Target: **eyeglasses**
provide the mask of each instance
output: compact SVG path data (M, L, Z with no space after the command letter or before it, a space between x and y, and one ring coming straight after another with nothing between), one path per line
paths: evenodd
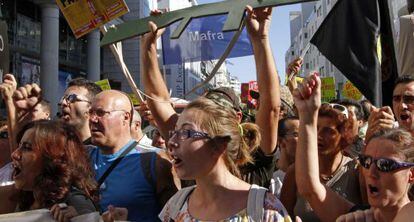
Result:
M382 158L374 159L373 157L365 155L360 154L358 158L358 160L361 166L367 169L369 169L372 163L374 163L377 168L380 172L390 172L404 168L410 167L414 167L414 163L402 162L386 158Z
M101 118L102 117L103 117L108 114L108 115L113 112L121 111L126 113L130 113L124 110L114 110L108 111L101 109L90 109L89 112L90 117L92 117L96 116Z
M344 113L344 115L348 120L349 115L348 113L348 109L344 106L339 104L333 103L324 103L321 105L326 105L333 109L340 111L343 115Z
M403 103L408 104L414 104L414 96L412 95L394 95L393 98L393 102L397 102L397 103L401 102L402 99Z
M61 105L64 100L69 103L82 102L92 103L88 100L79 98L80 97L76 94L68 94L70 95L65 95L63 96L58 104L59 105Z
M210 140L210 136L207 133L195 131L194 130L180 129L181 130L177 130L169 131L169 136L170 140L173 136L177 136L177 139L180 140L184 140L190 138L209 138Z

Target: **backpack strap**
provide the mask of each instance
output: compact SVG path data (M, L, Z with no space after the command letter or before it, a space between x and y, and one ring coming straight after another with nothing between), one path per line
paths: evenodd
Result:
M179 191L168 201L170 205L170 221L174 221L174 220L177 216L191 192L195 189L196 186L190 186L192 187L187 187L182 189Z
M247 214L250 217L251 221L258 222L262 222L263 218L264 211L263 207L265 198L265 195L267 191L267 189L254 184L253 184L249 192L247 206Z

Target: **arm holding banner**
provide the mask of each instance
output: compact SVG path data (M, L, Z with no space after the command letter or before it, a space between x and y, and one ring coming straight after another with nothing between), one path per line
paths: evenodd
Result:
M142 36L141 41L141 51L140 49L141 57L141 75L145 88L145 93L152 98L147 100L147 104L149 107L156 122L161 134L164 138L168 138L168 132L174 129L178 117L170 102L170 96L166 85L159 69L157 54L157 40L161 35L163 31L162 29L158 29L155 23L149 22L150 32Z
M280 106L280 89L278 77L270 45L268 32L270 25L272 8L266 8L253 10L253 8L247 5L247 28L253 48L256 68L259 92L260 92L259 107L256 117L256 124L259 126L262 137L260 147L264 154L268 155L274 153L277 143L277 134Z

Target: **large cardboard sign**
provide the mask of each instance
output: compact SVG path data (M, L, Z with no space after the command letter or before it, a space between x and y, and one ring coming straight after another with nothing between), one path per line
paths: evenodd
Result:
M0 80L4 79L3 78L3 75L9 73L9 62L10 64L9 55L9 43L8 45L7 23L4 21L0 21Z
M124 0L56 0L56 2L72 30L76 38L78 38L101 26L111 20L121 16L128 12L129 10Z
M110 29L101 41L101 45L106 45L144 34L150 31L147 22L152 21L160 28L168 26L175 22L179 21L179 26L172 32L171 39L178 39L182 33L193 18L196 18L214 15L228 14L226 22L225 22L222 30L223 32L230 31L236 31L240 29L245 13L245 9L246 5L250 5L253 8L258 8L274 6L279 6L299 3L313 1L315 0L228 0L209 4L204 4L169 12L158 16L151 16L134 21L129 21Z

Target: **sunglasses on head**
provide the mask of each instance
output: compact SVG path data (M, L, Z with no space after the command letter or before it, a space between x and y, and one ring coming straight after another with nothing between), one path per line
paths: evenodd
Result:
M390 159L386 158L380 158L376 159L370 156L366 155L360 154L358 158L358 160L361 166L367 169L369 169L372 163L373 164L374 163L377 168L380 172L390 172L398 170L404 168L414 167L414 163L403 162Z
M337 110L343 114L344 114L344 115L348 120L349 115L348 113L348 109L344 106L339 104L333 103L324 103L321 105L326 105L333 109Z

